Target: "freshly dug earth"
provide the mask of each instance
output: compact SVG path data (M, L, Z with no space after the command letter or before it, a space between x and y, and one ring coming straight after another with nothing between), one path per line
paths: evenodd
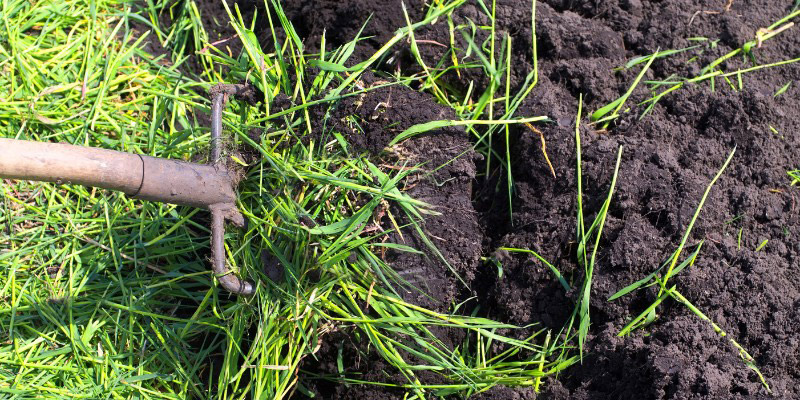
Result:
M484 233L471 201L471 188L476 176L474 154L464 129L450 127L433 131L412 138L386 152L384 148L397 134L414 125L430 121L455 118L454 110L438 104L430 97L403 86L390 86L369 91L363 97L346 99L332 109L327 120L321 116L327 113L323 108L314 108L312 119L319 113L318 126L326 124L342 132L351 132L341 121L348 116L356 116L365 133L351 133L348 139L357 151L365 151L391 165L419 166L418 170L405 180L403 189L409 196L435 206L436 214L427 215L423 225L426 236L439 250L450 266L442 262L428 247L413 227L402 228L403 236L393 233L387 237L388 241L404 244L426 252L424 257L407 252L389 251L383 257L409 286L398 291L405 301L444 313L448 312L467 288L450 269L467 282L473 282L480 267L480 259L483 249ZM302 367L320 374L335 375L339 373L336 361L342 348L346 374L358 374L359 378L374 381L402 382L405 378L394 370L364 344L355 342L350 330L345 329L325 339L314 360L309 357ZM313 387L324 398L358 399L403 398L403 391L362 385L335 385L322 381L311 381L304 384ZM430 327L431 331L444 343L451 346L464 340L462 331ZM393 204L389 210L396 219L400 227L410 222L400 207ZM360 78L364 86L380 84L371 73ZM386 229L394 228L387 213L380 210L384 215L378 219ZM427 382L442 382L437 375L421 373L419 377Z
M439 129L416 136L390 149L386 147L393 138L409 127L431 121L456 118L455 112L450 108L437 104L431 97L400 85L375 88L358 97L351 97L337 103L329 109L325 105L311 108L312 136L323 132L323 126L347 134L349 142L357 153L365 152L385 165L394 165L396 169L415 169L402 183L401 188L408 196L434 206L423 222L427 238L432 242L447 261L446 265L425 243L411 226L402 229L402 236L396 233L388 235L388 241L402 243L427 253L425 257L406 252L387 251L384 257L408 284L409 289L400 293L406 301L437 311L446 312L466 286L451 272L450 268L469 283L474 280L482 252L484 233L472 203L472 185L476 177L475 158L480 156L473 151L468 137L462 128L454 127ZM398 226L405 226L411 222L399 206L394 205L388 210L378 209L376 220L387 229L393 229L389 213L397 219ZM368 72L358 82L366 88L386 83ZM346 117L356 117L364 133L354 132L345 122Z
M792 64L745 74L741 92L719 79L713 92L708 84L689 85L665 97L644 119L635 107L606 132L582 122L584 203L590 218L600 207L608 189L618 146L625 146L618 183L600 246L592 291L590 339L582 363L549 380L541 397L557 399L763 398L769 396L754 372L747 368L729 342L682 305L666 300L653 324L624 338L616 337L621 328L650 304L658 293L650 288L608 303L609 295L652 272L675 250L706 187L731 150L737 148L733 162L712 190L689 242L706 240L696 264L673 279L680 291L752 355L777 398L800 398L800 286L794 278L800 271L800 189L791 186L786 171L800 166L800 87L800 65ZM584 278L575 261L576 191L574 124L579 95L583 95L585 110L593 111L624 94L643 64L628 70L614 70L633 57L690 46L689 37L719 39L715 47L655 60L646 79L697 76L701 67L756 36L756 32L790 12L794 1L733 1L548 0L537 4L539 82L516 116L548 115L554 123L540 125L555 172L554 178L543 156L539 136L524 127L513 127L511 138L514 183L513 220L509 218L503 182L474 176L484 164L468 154L431 177L425 177L408 193L438 206L445 216L429 219L425 227L433 236L460 240L433 240L471 288L466 291L441 262L397 257L397 269L435 298L410 293L408 299L439 310L475 294L484 314L492 318L521 325L537 323L549 328L560 329L571 312L578 294L564 291L547 268L530 258L500 255L504 272L500 278L495 267L479 263L479 256L493 256L499 246L530 248L552 262L576 286ZM355 36L368 16L372 15L355 55L363 59L371 54L405 23L399 0L288 0L283 6L309 49L315 49L324 29L329 44L339 45ZM341 105L367 121L365 147L378 152L391 136L414 124L452 116L426 96L394 87L371 93L361 106ZM512 90L519 90L525 75L532 69L530 1L497 0L496 15L499 34L510 34L513 45ZM434 169L469 146L465 132L445 129L404 143L393 155ZM334 371L339 343L344 343L351 371L373 371L374 379L385 366L375 359L360 359L346 335L329 336L317 358L303 367L323 371ZM800 33L795 26L753 51L761 64L800 56ZM447 23L440 22L416 32L423 58L429 66L450 55L433 41L449 45ZM315 388L322 398L362 399L401 398L401 394L377 387L320 385ZM482 69L446 74L442 79L455 89L465 92L471 80L479 90L488 85ZM474 1L454 11L454 23L490 24L490 20ZM398 47L380 68L416 72L407 47ZM530 389L497 388L479 396L484 399L533 398ZM422 19L424 3L410 0L406 4L411 20ZM721 64L726 71L749 65L740 56ZM639 87L628 104L646 99L650 93ZM789 81L795 83L779 97L773 94ZM479 31L475 43L481 43L489 34ZM460 37L457 46L467 48Z

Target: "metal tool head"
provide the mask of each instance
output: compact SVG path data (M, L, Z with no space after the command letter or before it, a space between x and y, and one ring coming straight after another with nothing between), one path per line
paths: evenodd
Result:
M246 220L234 204L218 204L209 207L212 215L211 233L212 269L220 283L227 290L238 295L251 296L255 290L253 283L241 279L230 271L227 265L224 244L224 234L225 220L240 228L246 227ZM256 104L259 100L259 91L250 84L216 84L209 91L212 98L211 145L210 163L221 170L225 168L222 151L222 112L229 96L233 96L250 104Z

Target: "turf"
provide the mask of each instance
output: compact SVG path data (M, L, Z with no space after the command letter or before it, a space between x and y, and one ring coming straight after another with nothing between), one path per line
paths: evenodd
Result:
M557 373L573 362L562 346L539 330L523 341L495 333L518 327L482 318L444 314L404 302L397 294L399 287L412 289L377 255L385 248L416 253L420 250L380 240L387 234L369 230L376 210L391 201L422 237L426 237L418 224L434 209L400 191L398 184L416 169L379 168L367 156L354 153L341 133L329 130L305 140L312 128L308 108L365 92L357 77L397 42L413 36L413 30L461 4L458 0L433 7L424 21L409 24L372 57L354 67L346 67L357 39L339 48L309 56L276 2L267 3L271 32L282 32L286 39L273 41L275 52L266 52L238 8L224 4L242 45L242 55L230 54L210 42L194 2L149 2L142 8L119 2L65 2L46 5L20 1L4 3L4 46L0 48L2 115L2 136L16 139L63 142L170 158L203 160L208 143L206 90L212 82L250 79L264 94L263 107L249 107L233 102L224 113L230 156L244 172L238 205L250 222L248 230L227 233L227 258L234 272L259 282L255 298L234 298L219 290L207 266L209 232L203 211L135 200L120 194L69 185L6 181L2 186L4 200L0 213L2 227L0 321L7 339L0 347L0 391L20 396L48 393L55 397L118 398L285 398L296 392L311 394L298 377L301 360L313 357L326 333L344 328L361 337L404 378L392 384L421 399L428 393L474 393L499 385L541 385L541 377ZM544 117L512 118L513 110L499 120L480 120L481 108L493 106L491 90L469 117L414 126L395 138L395 143L442 126L464 126L476 136L478 125L499 131L509 124L536 122ZM465 342L446 347L431 329L444 327L465 332ZM425 370L443 376L447 383L431 385L416 377ZM289 97L296 106L275 111L270 106L280 94ZM309 65L320 69L310 86L301 85ZM323 379L379 384L341 375ZM489 64L498 83L503 75L493 58ZM492 355L487 349L500 345L506 350ZM155 56L156 44L171 50ZM173 22L168 28L159 22L166 16ZM265 133L259 137L248 135L253 128ZM530 90L513 100L517 105ZM430 91L438 91L432 77Z
M288 398L295 394L313 396L310 386L320 381L393 387L413 398L474 395L498 386L542 388L544 380L583 360L592 324L593 280L618 178L625 174L621 145L608 183L584 180L581 140L582 99L575 119L575 245L570 251L581 271L567 276L533 248L501 247L501 251L529 255L568 293L574 288L573 311L559 331L517 326L481 317L484 311L451 304L446 312L406 302L398 292L419 290L402 278L382 256L386 250L433 255L460 277L421 226L437 208L404 192L406 180L428 172L419 165L387 165L349 143L348 132L317 124L320 108L331 111L339 102L385 86L414 87L454 110L457 118L428 121L402 130L388 144L393 145L441 128L463 127L480 156L479 179L501 176L496 190L506 195L508 219L514 222L515 177L512 172L511 126L526 126L541 139L541 152L555 179L541 124L554 122L543 116L522 116L517 113L539 82L535 1L530 10L531 68L523 69L512 58L516 42L496 24L497 2L478 1L490 23L454 25L451 12L465 1L434 1L418 22L403 8L404 24L375 53L362 60L353 58L360 35L339 47L328 48L323 35L318 52L309 52L277 1L265 1L254 15L224 2L240 53L211 38L195 1L149 1L139 6L117 1L40 3L14 0L3 3L0 33L0 136L20 139L69 143L200 162L206 157L209 135L205 91L212 83L249 81L264 93L258 108L232 101L224 114L229 157L242 173L238 205L250 222L247 229L227 232L227 259L235 273L259 283L254 298L235 298L221 291L208 269L208 217L203 211L130 199L121 194L65 185L4 181L0 215L0 325L6 340L0 343L0 392L20 397L153 398ZM698 44L633 58L620 70L641 68L623 95L590 115L603 131L629 111L637 89L646 88L651 96L639 103L645 117L665 96L691 84L723 82L741 92L746 73L796 63L795 58L723 72L724 62L740 55L755 61L754 48L783 32L800 12L795 10L743 45L703 67L698 76L650 81L645 78L654 61L680 54L701 54L717 42L694 37ZM688 243L693 226L714 183L732 160L733 152L708 187L677 249L658 270L611 296L613 300L642 287L658 286L656 300L619 333L624 335L653 322L660 302L670 296L724 337L727 333L668 281L693 264L703 246ZM344 331L390 367L381 381L347 373L340 350L334 375L304 370L327 336ZM364 87L361 75L390 58L393 46L406 42L418 71L411 76L394 75L379 85ZM448 53L434 64L424 58L415 31L444 18L449 26ZM453 71L458 75L480 71L488 84L455 91L442 76ZM385 241L390 234L410 231L422 238L423 249ZM770 388L749 353L731 338L743 361ZM359 133L365 122L353 115L345 118L348 130ZM255 30L258 19L267 21L269 42ZM463 340L446 344L441 331L458 332ZM787 171L791 184L800 184L800 171ZM387 213L391 224L381 226L375 215ZM469 64L459 60L458 50L472 55ZM775 98L790 89L791 81L774 93ZM502 276L502 260L492 259L497 271ZM755 251L770 247L765 239ZM693 250L681 263L680 254Z

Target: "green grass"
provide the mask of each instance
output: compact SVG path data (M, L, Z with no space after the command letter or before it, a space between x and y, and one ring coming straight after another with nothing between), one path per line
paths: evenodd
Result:
M607 129L611 121L619 117L619 111L624 107L625 103L649 69L652 64L661 54L657 51L656 53L647 58L647 62L641 70L628 90L621 97L596 111L591 116L591 121L598 124L603 123L602 129ZM628 63L634 65L637 63Z
M626 336L655 322L658 317L657 310L667 298L671 298L686 307L701 320L706 321L719 336L726 339L738 352L745 365L755 373L767 391L771 392L770 386L756 365L752 356L733 338L728 335L721 327L678 291L676 284L669 281L684 269L694 265L703 245L703 240L692 246L687 246L692 229L713 186L730 163L735 153L735 148L730 154L719 171L712 179L702 197L678 247L664 263L649 275L621 289L610 297L608 301L613 301L634 291L656 286L658 290L655 301L620 330L619 336ZM644 81L651 93L651 97L637 104L644 107L640 119L649 114L663 97L690 84L708 82L713 92L717 78L722 78L734 92L744 90L743 75L764 69L777 67L798 62L800 58L795 58L764 64L758 63L755 52L767 41L786 31L793 26L792 20L800 16L797 6L791 13L775 22L766 29L759 31L754 39L723 55L703 67L699 75L687 78L681 78L673 75L658 81ZM705 46L695 45L680 49L660 51L650 55L637 57L631 60L622 68L629 69L642 63L647 62L627 92L615 101L597 110L592 116L592 122L603 123L604 129L615 119L635 87L639 84L644 73L655 59L687 52L696 52L695 56L689 59L686 63L695 62L698 56L706 51L715 49L718 42L703 38L689 38L690 42L705 43ZM737 56L753 65L728 72L722 70L721 65ZM792 185L800 183L800 173L796 171L788 171ZM783 94L792 86L790 81L774 92L774 98ZM681 252L689 248L694 248L693 252L681 262ZM767 246L768 240L763 240L754 250L761 251ZM743 227L738 231L738 247L741 248ZM770 126L771 130L777 135L777 131Z
M510 143L510 125L548 121L546 116L526 116L521 118L516 115L519 108L538 83L538 55L536 35L536 2L532 2L530 11L532 69L527 72L516 93L512 92L511 77L512 67L512 43L510 35L500 36L497 31L494 13L496 3L479 2L481 9L490 19L491 25L478 26L471 22L456 26L450 18L448 24L451 40L451 51L439 60L434 68L429 68L418 55L414 37L409 33L412 53L424 72L425 80L417 76L403 78L423 80L423 89L436 97L438 101L454 110L474 143L471 149L448 162L452 162L474 150L485 157L485 165L479 168L478 176L487 179L497 175L505 176L505 190L508 201L509 219L513 221L512 201L514 189ZM451 71L458 73L467 69L480 70L488 83L482 93L474 93L474 87L471 83L465 94L451 89L438 78ZM477 43L477 31L483 31L489 35L485 42ZM460 37L467 48L459 48L455 40ZM476 60L469 63L458 63L459 57ZM498 139L503 139L502 146L496 145ZM434 171L444 166L435 166Z
M254 298L231 298L217 288L206 260L209 233L198 210L129 199L124 195L76 186L8 181L2 185L0 271L0 322L5 340L0 345L0 392L22 396L50 393L54 397L165 398L286 398L296 391L306 393L308 379L398 386L414 398L451 394L470 395L498 385L541 387L543 378L557 374L576 361L569 343L551 339L551 333L525 326L531 335L522 341L497 334L497 330L520 328L485 318L435 312L400 300L399 290L417 290L401 279L380 255L388 248L411 252L427 250L446 262L421 228L424 217L437 211L399 190L404 179L419 170L383 168L368 156L352 152L343 133L328 129L310 140L297 140L311 131L310 106L331 106L344 97L363 94L357 78L399 41L412 38L414 29L446 15L464 1L439 2L431 6L425 19L403 28L372 57L346 69L358 37L343 47L309 55L276 2L267 2L269 29L287 34L263 51L250 21L244 21L238 9L224 4L245 49L233 58L210 42L193 1L149 1L140 9L114 1L37 4L12 0L3 5L0 88L0 136L29 140L58 141L186 160L205 157L210 132L198 116L209 111L209 101L201 94L211 83L249 80L264 92L266 107L248 107L233 101L224 112L224 125L233 148L248 146L258 151L257 160L229 154L247 162L238 205L251 223L246 230L230 230L225 238L229 265L240 275L259 283ZM492 69L493 86L477 106L460 103L436 82L431 68L421 78L442 102L460 110L460 120L436 121L406 130L395 141L447 125L464 125L484 152L491 153L490 137L510 124L539 121L544 117L519 118L513 112L536 84L536 69L528 75L524 91L496 100L493 93L511 66L509 55L482 64ZM382 357L402 381L368 382L348 373L344 359L337 376L318 376L299 370L302 360L315 357L320 342L333 330L344 331L365 345L357 350ZM387 233L373 230L376 209L388 210L388 204L398 205L393 229L417 232L429 248L421 250L382 241ZM147 37L133 35L133 22L150 27L149 37L172 51L157 58L140 49ZM464 330L465 341L450 348L432 333L433 326ZM284 279L272 282L261 269L263 256L284 271ZM269 103L279 94L287 95L295 106L273 113ZM443 376L445 382L434 386L417 378L423 370ZM188 56L196 56L200 70L186 74ZM491 111L497 101L504 101L506 110L499 119ZM264 132L256 141L247 135L253 128ZM304 76L312 65L320 68L318 76ZM157 22L166 15L173 23L167 27ZM403 78L389 84L408 84Z
M442 102L454 108L464 121L493 121L502 113L502 120L512 120L519 101L523 101L536 83L536 66L528 76L517 96L511 94L508 74L511 70L510 55L511 41L509 37L499 38L494 23L494 2L481 2L485 14L489 15L491 23L481 27L470 24L458 27L450 23L451 38L455 30L467 44L467 49L459 49L451 42L451 53L441 59L437 66L439 71L458 70L477 67L486 73L488 83L484 93L474 94L471 85L466 93L452 92L432 78L435 70L422 65L425 75L423 81L428 91ZM592 121L606 127L623 112L629 112L624 106L636 88L643 83L651 93L651 97L637 104L644 107L642 117L651 112L661 98L689 84L708 82L714 91L716 79L721 79L735 91L744 90L743 75L764 69L777 67L797 62L797 58L762 64L758 62L755 56L760 45L785 32L800 13L794 11L777 21L751 41L705 65L698 76L684 78L673 76L657 81L644 80L644 76L653 62L657 59L690 52L694 55L688 62L694 62L699 54L716 49L718 41L705 38L689 38L690 42L699 43L680 49L658 51L654 54L638 57L628 62L624 68L632 68L644 64L626 94L592 114ZM565 355L577 349L583 354L591 323L590 308L592 277L603 228L612 199L622 153L620 148L615 169L605 201L589 224L583 209L583 184L579 127L582 108L580 106L576 122L577 178L577 259L583 270L583 281L579 283L578 298L572 315L563 328L555 337ZM755 372L769 392L769 386L747 351L678 291L675 284L669 283L680 271L695 264L704 242L689 245L691 230L713 185L731 161L733 152L707 189L685 234L677 248L662 266L645 278L619 291L610 300L645 287L658 286L659 292L656 301L620 332L622 336L652 323L657 319L656 309L668 297L685 306L702 320L706 321L722 337L726 337L737 350L746 366ZM469 123L468 129L475 143L475 150L484 155L486 163L481 175L487 177L495 176L500 168L505 169L509 208L509 215L513 217L510 198L514 195L507 125L505 152L498 151L499 146L493 145L495 127L481 130ZM525 248L502 247L498 250L532 255L534 265L548 268L559 283L569 292L570 285L558 269L536 251ZM732 71L721 70L721 64L737 56L752 64ZM454 62L452 67L443 67L449 61L448 57L457 53L472 55L477 62L469 64ZM479 45L475 33L478 29L488 32L488 39ZM496 258L488 258L502 275L503 266ZM535 5L532 11L533 41L535 47ZM789 172L795 184L800 182L798 172ZM791 85L786 85L776 91L776 96L787 91ZM420 64L421 60L414 49L414 38L410 37L412 50ZM681 261L681 253L690 251L690 255ZM534 46L533 51L535 67L537 54ZM478 98L473 104L466 101L471 98ZM504 104L499 113L496 104ZM437 120L433 125L446 122Z
M198 384L209 371L208 358L224 350L224 342L233 332L218 315L229 313L230 306L219 304L202 254L209 231L192 220L197 211L166 205L133 201L118 193L108 193L76 186L18 182L2 185L4 201L0 208L0 278L4 283L0 292L0 319L4 337L0 352L0 390L8 395L97 398L102 397L124 398L136 395L159 398L208 397L208 389ZM207 107L205 99L197 94L200 84L182 78L175 65L169 66L144 56L124 22L132 11L125 3L68 1L33 5L25 0L4 2L0 52L0 98L0 135L19 139L68 142L173 158L188 158L207 143L208 132L200 128L191 109Z
M679 264L680 256L687 244L694 226L699 216L712 187L721 176L730 163L736 151L735 147L729 155L720 169L708 185L688 225L681 241L677 248L667 260L651 274L613 294L608 300L613 301L636 290L654 286L659 288L655 301L619 331L619 336L625 336L631 334L634 330L641 329L653 323L657 318L656 309L668 298L672 298L685 306L700 319L709 323L714 331L722 338L727 338L731 345L738 350L740 357L748 368L754 371L768 392L772 390L756 365L753 358L735 339L731 337L717 324L709 318L697 307L679 292L676 284L670 284L669 280L674 277L685 268L694 266L703 244L701 240L695 247L695 251ZM766 245L767 241L763 241L755 251L760 251Z
M264 1L271 44L259 43L253 21L245 21L238 7L224 4L244 50L232 56L210 40L194 1L153 0L135 6L117 1L38 3L10 0L3 3L0 46L0 136L39 141L58 141L191 161L206 158L210 131L204 124L210 103L202 94L212 83L249 81L264 92L263 106L251 107L232 101L223 114L231 155L244 166L238 206L250 222L247 229L226 232L227 260L235 273L258 283L254 298L232 298L217 288L207 262L209 231L200 210L128 199L125 195L68 185L8 181L1 184L0 230L0 393L18 397L153 398L287 398L296 392L307 394L313 380L403 388L410 400L452 395L466 397L499 385L541 388L545 378L557 375L582 358L591 324L590 307L594 269L621 164L622 148L618 152L614 172L599 211L585 209L583 184L580 133L582 101L576 117L576 252L581 280L572 283L551 263L531 249L505 247L501 250L531 255L568 292L574 286L578 293L572 315L558 333L532 326L518 327L478 316L485 311L452 304L450 312L436 312L402 300L399 292L420 290L402 279L381 256L388 249L430 255L449 265L423 229L425 216L437 213L435 207L408 196L402 189L405 179L425 172L413 164L391 169L366 154L358 154L328 120L312 121L311 107L334 107L341 99L365 94L359 77L387 55L392 46L407 40L421 72L413 76L386 76L387 85L415 84L457 113L455 119L416 124L395 136L393 144L441 127L462 126L485 159L480 177L504 176L497 188L508 196L509 217L513 222L513 183L510 126L547 121L546 117L518 115L518 109L538 83L535 1L531 6L532 66L514 92L511 84L513 39L495 26L495 2L479 2L480 9L492 18L487 26L455 25L451 12L465 0L433 1L422 21L410 21L366 61L351 59L358 37L338 48L327 48L323 37L320 54L310 54L275 0ZM370 381L352 371L351 360L339 356L336 373L324 375L302 369L303 361L317 357L320 345L333 330L343 332L360 344L358 357L381 357L389 367L384 380ZM615 295L658 284L661 294L629 329L653 322L658 304L669 295L725 335L721 329L666 281L694 263L703 245L688 246L691 224L678 248L659 270ZM699 45L662 51L630 61L627 68L645 64L629 90L592 119L607 123L618 116L638 84L665 90L644 103L652 107L660 97L689 82L726 78L795 61L789 60L725 73L712 66L702 77L668 83L646 81L643 76L656 59L706 47ZM442 59L428 66L420 55L414 30L434 21L448 24L451 47ZM482 93L456 91L440 79L445 73L481 69L489 82ZM390 232L416 233L426 246L422 250L384 241ZM434 334L440 326L463 331L465 340L450 347ZM141 48L152 39L171 51L155 57ZM372 215L387 211L393 226L379 230ZM292 107L277 111L271 103L278 95L289 97ZM271 280L263 269L264 261L283 272L283 279ZM365 121L350 115L347 128L357 133ZM759 373L748 353L731 339L747 365ZM248 159L234 150L249 147L258 155ZM419 376L437 373L442 381L434 385ZM148 26L148 36L133 32L134 26ZM800 184L800 171L789 171L793 184ZM774 32L795 16L796 12L776 23ZM732 56L753 53L747 44ZM486 31L488 40L478 43L477 31ZM681 251L694 251L679 264Z
M575 136L577 160L576 176L577 182L577 226L576 230L578 246L576 256L579 265L584 268L584 280L580 292L580 303L567 326L571 327L577 315L578 321L578 340L581 358L583 354L591 319L589 311L592 281L597 253L617 179L623 150L622 146L619 147L616 164L607 197L588 229L587 230L583 204L583 193L582 156L580 134L580 122L582 111L582 97L581 97L576 118ZM591 245L591 253L588 252Z
M800 15L800 10L795 9L776 21L768 27L758 32L753 39L746 42L740 47L729 52L704 65L698 75L691 77L678 77L674 75L658 81L645 81L651 94L649 98L639 102L637 105L644 108L640 115L640 119L648 115L663 97L688 85L708 82L712 91L716 88L717 79L722 79L735 91L740 91L744 89L743 75L765 69L778 67L799 62L800 58L792 58L765 64L759 63L756 57L757 50L768 41L788 31L795 23L791 21ZM709 50L716 49L718 41L702 37L687 38L688 41L702 43L679 49L658 50L653 54L636 57L627 62L621 69L630 69L642 63L647 63L631 85L629 90L618 99L602 107L592 114L592 122L603 123L603 129L607 128L612 120L618 118L618 114L633 91L637 87L650 64L657 59L671 56L687 52L694 52L695 56L689 59L687 63L695 61L698 56ZM734 60L736 56L741 56L744 62L748 62L753 65L726 72L722 70L721 65L727 61ZM777 89L774 95L778 96L788 90L791 82ZM736 83L731 81L732 76L736 78Z
M791 180L791 185L800 185L800 169L796 170L791 170L787 172Z

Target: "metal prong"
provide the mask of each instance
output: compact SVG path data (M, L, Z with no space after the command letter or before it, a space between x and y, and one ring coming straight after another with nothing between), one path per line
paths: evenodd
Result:
M252 283L242 280L230 271L227 266L224 244L224 226L225 220L224 211L217 208L212 208L211 240L212 260L212 270L223 287L230 292L240 295L249 296L254 293L254 288Z
M222 113L226 100L227 95L220 91L213 94L212 102L211 129L211 140L210 138L211 155L210 162L215 165L221 161L222 149L221 141L222 131Z
M248 297L254 293L254 287L252 283L241 279L234 274L227 267L224 243L224 225L227 216L236 225L244 226L244 219L232 203L231 205L217 205L211 207L212 218L211 231L212 269L220 283L229 292ZM221 166L222 150L221 138L222 134L222 112L228 95L220 90L213 93L212 103L211 140L211 163L216 166Z

